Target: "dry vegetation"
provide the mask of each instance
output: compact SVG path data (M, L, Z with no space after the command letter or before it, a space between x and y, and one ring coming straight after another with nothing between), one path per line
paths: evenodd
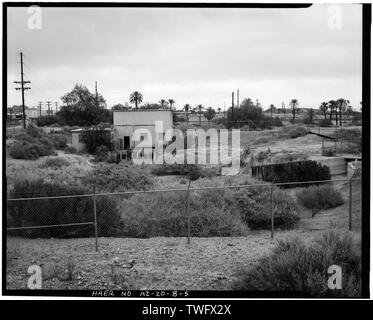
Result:
M268 230L254 231L255 226L244 219L246 226L239 219L245 218L244 212L251 212L248 208L256 208L252 213L258 214L258 220L264 219L264 227L268 229L268 192L264 189L257 193L246 190L218 192L212 191L194 193L192 202L193 224L198 227L208 224L209 228L192 230L192 240L191 246L186 244L185 213L185 194L171 196L141 195L117 198L119 211L128 228L137 226L136 232L143 237L146 227L153 226L152 232L144 235L154 237L150 239L116 238L99 238L100 252L94 253L94 238L68 239L30 239L10 237L7 243L7 285L9 289L27 287L27 267L32 264L42 265L45 276L44 288L63 289L106 288L135 289L224 290L233 288L239 271L255 265L259 259L270 253L273 247ZM134 168L125 163L120 165L101 165L95 170L88 162L91 158L81 155L67 154L59 151L57 156L42 157L33 161L7 158L6 164L7 186L10 192L19 179L35 180L42 178L45 182L80 187L92 186L93 181L100 192L135 190L186 188L189 179L182 176L154 176L148 168ZM283 239L290 235L297 235L308 241L321 232L332 229L345 231L348 227L348 184L336 183L333 188L342 195L344 203L333 208L319 207L315 216L313 208L307 208L296 201L301 188L275 192L279 197L278 208L286 207L290 203L300 220L295 219L287 228L295 224L294 230L276 230L276 239ZM261 152L265 162L274 159L302 158L321 153L321 142L318 136L306 134L301 130L295 135L288 129L279 128L273 130L241 132L241 146L249 150L248 154ZM204 187L259 183L244 174L233 177L212 177L200 178L192 183L192 187ZM361 227L361 182L353 182L353 230L358 234ZM322 128L322 134L333 134L334 128ZM149 220L149 208L155 208L152 213L157 220ZM168 217L162 221L158 220L165 212ZM163 234L170 237L158 237L165 230L172 230ZM198 221L201 211L206 219ZM227 220L225 215L228 211L233 215ZM134 232L130 232L124 236L133 237ZM235 201L239 206L233 208ZM281 216L282 208L277 212ZM168 219L173 216L173 222Z

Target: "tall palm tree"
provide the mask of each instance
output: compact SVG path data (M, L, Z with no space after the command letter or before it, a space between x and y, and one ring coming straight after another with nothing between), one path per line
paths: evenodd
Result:
M186 113L186 121L188 125L188 121L189 111L191 107L189 104L185 104L184 106L184 110Z
M293 118L292 121L294 124L295 120L295 115L297 108L299 104L299 103L297 99L292 99L290 103L290 105L292 109L292 114Z
M175 100L171 99L168 99L168 101L170 105L170 109L172 109L173 105L175 104Z
M205 116L209 122L209 126L210 128L210 123L213 118L215 117L216 111L211 107L210 107L206 110L205 115Z
M330 114L330 120L332 120L332 116L335 109L336 112L336 126L338 123L338 117L337 106L337 102L334 100L330 100L328 104L329 104Z
M199 115L199 124L201 127L201 118L203 107L200 103L197 107Z
M329 108L328 103L326 102L322 102L319 108L324 114L325 120L327 119L327 112Z
M270 110L271 120L273 117L273 111L276 109L274 105L272 103L270 106Z
M166 103L166 100L164 99L162 99L158 102L161 104L161 108L165 108L164 107Z
M136 91L134 91L134 92L130 94L130 103L134 103L135 104L135 108L138 109L138 104L142 102L143 100L143 96L140 92Z
M337 100L337 104L339 109L339 125L342 126L342 113L346 108L349 102L349 101L342 98L341 98Z

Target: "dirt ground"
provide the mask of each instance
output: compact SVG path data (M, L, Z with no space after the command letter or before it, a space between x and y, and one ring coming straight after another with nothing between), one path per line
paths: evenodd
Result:
M42 289L84 289L181 290L229 290L236 279L239 271L247 268L256 263L260 257L269 252L273 245L268 231L254 232L245 237L209 238L193 238L188 246L186 238L166 238L162 237L149 239L115 238L99 238L99 253L94 252L94 238L76 239L33 239L9 238L7 246L7 289L27 289L27 283L29 276L27 272L28 267L35 264L42 267ZM315 233L305 232L298 230L291 232L276 232L276 239L297 234L303 237L308 237ZM72 279L69 279L68 266L73 266Z

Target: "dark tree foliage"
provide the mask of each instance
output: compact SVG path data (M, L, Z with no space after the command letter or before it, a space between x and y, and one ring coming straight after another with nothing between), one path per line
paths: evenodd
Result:
M285 163L281 164L277 164L266 166L261 170L262 178L265 181L272 182L275 178L275 182L283 183L292 182L311 181L330 180L331 178L330 171L328 167L317 162L310 160L305 161ZM286 185L282 187L287 188L301 186L309 186L309 184L296 184Z
M93 205L93 201L92 197L74 197L72 198L58 198L34 200L9 201L7 210L8 218L8 227L42 226L75 223L94 222ZM78 195L87 194L89 190L69 186L65 186L53 183L46 183L42 179L34 181L20 181L15 183L14 190L10 193L10 198L21 198L44 197L59 195ZM120 216L117 210L114 200L104 196L96 196L96 202L98 225L98 236L117 236L120 230ZM72 226L30 229L10 232L11 235L30 237L40 237L44 238L55 237L92 237L94 234L93 226L81 226Z
M278 118L272 119L264 114L263 110L260 106L255 104L250 98L245 98L237 109L235 106L233 112L233 118L232 115L232 108L229 108L227 114L227 119L216 121L218 123L224 123L226 120L228 123L235 122L235 127L239 126L248 125L254 129L269 129L273 126L282 126L282 121Z
M98 124L102 122L107 123L112 123L112 110L104 109L105 101L101 94L96 95L91 93L85 86L76 84L73 90L63 96L61 99L65 105L61 107L60 111L56 113L57 122L61 125L68 125L72 126L76 125L81 126L89 126Z
M110 132L99 128L92 128L94 129L87 130L82 133L84 143L86 144L87 150L89 153L93 154L95 153L97 148L103 146L107 147L108 151L112 151L113 149L113 144L111 140Z

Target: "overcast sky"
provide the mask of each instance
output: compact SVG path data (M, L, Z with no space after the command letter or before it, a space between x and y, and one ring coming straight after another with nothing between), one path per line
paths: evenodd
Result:
M328 5L316 5L306 9L241 9L127 8L42 8L42 30L28 29L27 22L29 15L25 8L8 8L8 105L21 104L20 91L15 91L13 81L20 78L19 51L24 53L25 79L31 81L31 89L26 94L26 104L33 107L40 101L52 100L61 104L61 96L73 88L76 83L85 84L93 93L96 79L98 83L98 90L105 98L109 107L128 101L131 91L138 90L144 95L144 102L157 102L161 99L175 99L177 109L186 103L226 108L231 104L231 92L240 89L240 98L258 99L265 108L272 103L280 107L283 100L287 105L292 98L297 98L303 107L318 107L321 101L342 98L349 99L354 107L358 107L361 100L361 56L362 52L361 5L342 5L342 29L332 29L328 28Z

